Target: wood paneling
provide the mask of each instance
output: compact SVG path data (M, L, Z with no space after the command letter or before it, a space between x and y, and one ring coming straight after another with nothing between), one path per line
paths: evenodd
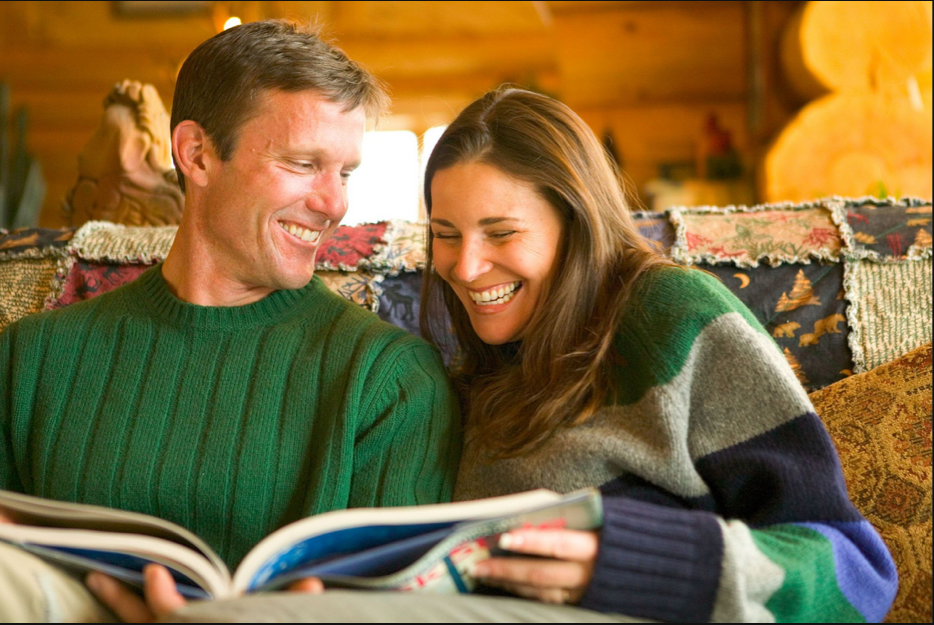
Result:
M761 142L790 115L787 105L766 92L765 123L755 136L748 134L748 2L215 2L211 11L193 15L137 18L116 16L111 2L20 2L0 2L0 80L10 83L14 107L25 106L30 112L29 148L41 159L49 187L42 223L57 226L59 201L76 180L77 154L98 123L103 98L115 82L128 78L152 83L169 107L178 68L191 49L213 34L232 13L248 20L285 16L319 23L325 35L387 82L394 100L392 114L382 122L382 128L422 131L433 125L449 122L468 102L506 81L556 95L579 111L599 135L609 127L616 139L627 173L639 185L655 175L659 162L692 160L705 114L715 111L749 160ZM773 37L790 11L774 11L773 7L794 7L797 2L763 2L766 34ZM770 40L762 47L768 64L777 57Z
M338 36L402 39L408 37L423 38L426 32L436 37L472 37L485 38L493 36L508 37L522 33L544 32L547 26L542 15L533 2L524 1L496 2L462 0L457 2L426 1L417 3L388 1L370 2L336 2L330 17Z
M695 8L687 8L679 4L635 11L620 11L600 14L558 15L556 21L559 50L559 67L565 100L572 106L597 106L602 105L702 101L742 101L745 93L744 3L699 3Z

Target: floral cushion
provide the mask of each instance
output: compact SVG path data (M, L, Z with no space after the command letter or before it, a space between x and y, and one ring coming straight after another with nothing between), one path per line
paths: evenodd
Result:
M319 270L340 270L352 272L365 267L367 262L385 243L383 237L387 227L386 222L356 226L339 226L331 236L325 241L325 245L319 250L316 260L316 265Z
M775 265L786 262L798 263L816 260L838 261L842 245L842 238L833 218L833 210L824 206L803 205L794 207L758 207L750 209L728 208L685 209L672 211L672 217L678 232L678 241L671 255L678 260L690 264L701 262L717 263L730 261L738 266L755 267L762 261Z

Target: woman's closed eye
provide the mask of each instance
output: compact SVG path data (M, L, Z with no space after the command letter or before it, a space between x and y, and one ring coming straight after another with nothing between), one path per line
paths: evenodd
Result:
M437 239L447 240L450 239L455 239L460 237L459 233L447 232L432 232L432 236Z
M497 231L489 234L488 237L495 239L504 239L516 234L516 231Z

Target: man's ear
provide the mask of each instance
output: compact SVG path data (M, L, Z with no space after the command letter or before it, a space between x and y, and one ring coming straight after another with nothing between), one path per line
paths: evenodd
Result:
M172 144L173 152L178 167L185 178L186 184L190 183L202 187L207 185L211 159L216 157L212 144L204 129L197 122L186 120L179 123L175 128L172 134Z

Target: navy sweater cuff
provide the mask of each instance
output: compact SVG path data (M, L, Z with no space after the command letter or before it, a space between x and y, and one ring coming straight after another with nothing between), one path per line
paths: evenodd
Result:
M593 578L579 606L593 610L667 621L707 622L712 612L720 577L723 540L719 524L714 515L706 512L670 508L622 497L604 496L604 520Z

